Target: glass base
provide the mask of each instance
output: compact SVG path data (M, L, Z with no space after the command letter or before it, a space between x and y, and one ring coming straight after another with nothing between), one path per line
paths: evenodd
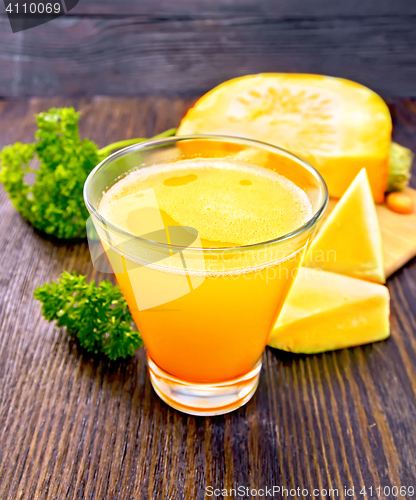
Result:
M262 364L261 359L250 372L240 377L225 382L217 383L192 383L181 380L169 374L158 367L148 355L149 376L153 387L160 398L170 406L178 410L192 415L209 416L225 414L234 410L242 406L249 401L256 391L259 381L259 377Z

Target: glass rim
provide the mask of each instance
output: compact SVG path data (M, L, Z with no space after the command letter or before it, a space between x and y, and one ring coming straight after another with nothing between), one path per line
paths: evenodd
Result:
M322 217L328 204L329 198L328 189L324 179L317 169L304 159L283 148L260 141L243 137L211 134L197 134L193 135L175 136L159 139L151 139L128 146L113 153L100 162L89 174L84 184L83 193L84 201L89 213L98 219L101 224L124 237L160 247L170 249L186 250L209 252L218 252L222 253L231 251L252 250L256 248L286 241L296 237L314 226ZM206 248L175 245L150 240L133 234L121 228L104 218L92 204L89 198L88 191L89 186L96 173L108 163L133 151L138 151L149 147L166 145L189 140L204 140L204 139L231 143L248 145L279 154L291 159L300 164L314 176L322 187L323 191L323 198L321 204L311 218L301 226L285 234L270 240L239 246ZM126 175L135 169L125 172Z

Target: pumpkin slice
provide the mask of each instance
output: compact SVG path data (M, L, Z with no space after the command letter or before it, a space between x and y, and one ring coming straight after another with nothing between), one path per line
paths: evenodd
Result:
M362 169L324 223L312 243L304 262L304 266L321 268L325 270L381 283L385 282L382 245L381 235L377 215L365 169Z
M310 354L349 347L382 340L389 336L389 292L386 286L316 269L301 268L268 341L269 346L291 352Z
M210 133L240 136L255 139L282 147L306 159L320 171L328 186L330 195L339 199L362 168L366 167L375 201L382 203L387 184L389 166L388 162L392 123L388 108L382 99L368 88L348 80L318 75L266 73L241 77L226 82L213 89L196 102L183 119L178 130L177 135Z

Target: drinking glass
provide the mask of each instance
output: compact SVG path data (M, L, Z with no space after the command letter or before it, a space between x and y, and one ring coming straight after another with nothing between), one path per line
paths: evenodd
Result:
M231 411L245 404L253 395L258 385L262 356L266 343L328 202L326 185L319 173L307 162L278 147L244 138L207 136L181 136L143 142L118 151L104 160L90 174L84 186L84 198L103 251L93 256L94 264L99 267L103 256L108 259L146 347L150 379L156 393L170 406L192 415L217 415ZM152 166L195 158L240 160L249 168L255 165L280 173L307 193L313 208L313 214L306 223L289 233L271 240L243 246L219 248L203 248L197 231L193 227L166 226L153 189L129 195L144 197L145 207L134 213L135 231L130 232L105 219L100 212L99 204L103 194L119 180L135 169L146 169Z

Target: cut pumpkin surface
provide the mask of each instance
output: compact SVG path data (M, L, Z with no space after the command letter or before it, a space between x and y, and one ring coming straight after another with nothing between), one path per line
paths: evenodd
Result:
M389 336L389 293L386 286L315 269L301 268L268 341L269 346L291 352L310 354L349 347L382 340Z
M255 139L282 147L306 159L321 172L326 182L331 196L340 198L361 169L366 168L375 202L382 202L387 184L392 123L388 108L382 99L368 88L348 80L318 75L298 74L266 73L241 77L225 82L204 95L188 112L181 122L177 134L182 135L207 133L239 136Z
M365 169L363 169L354 180L346 192L325 221L312 243L308 253L305 258L304 265L380 283L385 283L382 242L378 219Z

